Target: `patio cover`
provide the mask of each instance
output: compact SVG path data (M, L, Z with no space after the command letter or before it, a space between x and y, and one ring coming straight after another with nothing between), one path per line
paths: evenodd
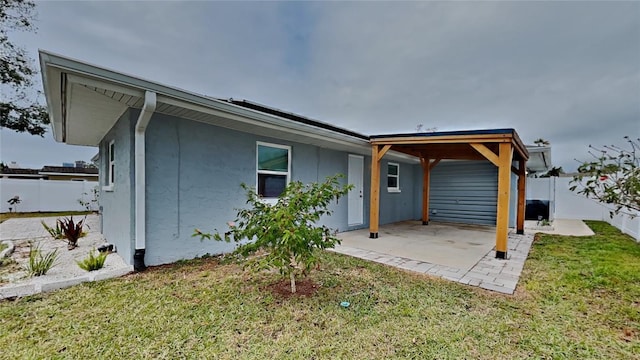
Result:
M411 155L419 158L423 168L422 219L423 226L429 223L429 201L430 171L442 160L448 159L465 160L487 160L498 167L498 191L496 233L496 257L507 259L510 186L511 174L513 172L518 175L517 234L524 234L526 163L529 157L527 150L514 129L490 129L481 130L401 134L379 135L369 137L372 148L370 209L370 238L378 238L379 220L380 161L389 150Z

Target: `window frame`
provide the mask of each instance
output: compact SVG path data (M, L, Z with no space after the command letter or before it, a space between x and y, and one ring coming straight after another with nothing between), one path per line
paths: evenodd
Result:
M257 141L256 144L256 169L256 185L255 189L257 194L259 195L259 174L274 175L286 175L286 182L285 187L289 184L291 180L291 169L292 147L288 145L286 145ZM287 150L287 171L260 170L259 167L259 146L269 147ZM261 197L262 200L266 202L275 204L277 201L277 197Z
M115 168L116 164L115 147L115 140L112 140L108 143L106 151L107 155L106 162L106 185L102 187L104 191L113 191L115 180Z
M397 193L401 192L400 187L400 164L398 163L392 162L388 162L387 165L387 191L393 193ZM390 177L396 178L396 186L394 187L390 187L388 181ZM389 170L389 166L395 166L397 170L395 176L394 174L390 174Z

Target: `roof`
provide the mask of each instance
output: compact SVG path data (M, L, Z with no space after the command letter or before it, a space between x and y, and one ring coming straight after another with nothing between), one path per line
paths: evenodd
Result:
M37 169L17 168L13 168L5 167L1 169L0 168L0 173L5 174L26 175L39 175L39 170Z
M86 167L82 168L76 167L72 167L50 166L44 166L41 171L43 173L51 173L74 174L81 174L94 175L98 175L98 169L93 167Z
M235 100L231 98L225 101L227 101L236 105L273 115L301 123L310 125L326 129L358 138L369 140L370 137L347 129L342 128L323 122L315 120L296 114L260 104L246 100Z
M125 111L130 108L139 109L143 106L146 92L155 92L157 101L155 112L210 124L249 133L365 155L371 152L367 136L314 120L247 101L227 101L175 88L44 51L40 50L39 55L44 88L55 141L76 145L97 146ZM391 154L392 157L414 161L411 157L401 154Z
M99 173L97 168L83 168L73 167L51 166L45 166L41 169L15 168L4 167L4 168L0 170L0 174L7 175L12 175L30 177L39 177L42 175L64 175L87 176L93 176L97 177Z
M410 133L377 135L371 136L371 144L389 145L391 150L426 158L437 159L481 160L487 157L484 149L489 150L488 155L492 157L498 153L499 143L511 143L514 150L514 160L528 160L529 156L527 149L514 129L508 128L506 129L494 129L451 131L419 133Z
M386 134L374 135L370 136L371 139L383 138L402 137L428 137L451 136L456 136L461 135L465 136L470 135L481 135L504 134L512 134L516 133L515 129L509 128L505 128L503 129L492 129L472 130L450 131L433 132L411 133L390 134Z
M552 168L551 153L551 147L549 146L527 145L527 149L530 155L530 157L527 163L527 167L530 172L534 173L547 171Z

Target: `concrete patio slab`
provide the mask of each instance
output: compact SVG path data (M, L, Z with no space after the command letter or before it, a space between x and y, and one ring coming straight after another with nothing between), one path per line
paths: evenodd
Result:
M486 226L440 223L432 222L428 225L422 225L420 221L405 221L380 227L379 238L370 240L368 229L345 232L338 234L342 241L341 247L347 247L368 250L393 256L417 260L424 262L442 265L459 269L469 270L488 252L495 247L495 227Z
M396 267L506 294L514 293L534 238L534 234L517 235L512 230L509 234L508 249L508 259L495 259L495 228L491 227L459 224L434 223L424 226L419 222L409 221L380 227L380 237L376 239L368 239L368 229L337 234L342 240L342 244L331 251Z
M527 221L525 224L525 230L529 229L533 232L537 232L549 234L573 236L591 236L595 234L582 220L566 219L555 219L551 225L551 229L547 230L534 226L538 222L532 221Z

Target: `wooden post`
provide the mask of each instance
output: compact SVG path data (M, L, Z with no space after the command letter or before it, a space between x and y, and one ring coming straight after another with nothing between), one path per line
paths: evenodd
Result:
M518 183L518 196L517 219L517 234L524 234L525 209L526 205L526 162L523 158L519 160Z
M508 241L509 202L510 195L511 179L512 143L500 143L499 148L498 184L497 218L496 231L496 258L507 259Z
M379 200L380 178L380 170L379 145L372 145L371 170L370 199L370 233L369 237L373 239L378 238L379 222Z
M428 225L429 221L429 204L430 182L430 159L425 157L421 158L421 162L423 170L422 198L422 225Z

